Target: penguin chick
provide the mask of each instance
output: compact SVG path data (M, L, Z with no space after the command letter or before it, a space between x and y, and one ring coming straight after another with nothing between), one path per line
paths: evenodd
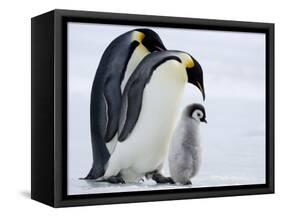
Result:
M200 142L199 127L201 121L207 123L206 119L206 115L204 107L200 104L191 104L184 109L177 127L176 128L172 138L168 157L170 173L172 178L176 183L187 184L192 184L190 179L196 175L199 169L201 161L201 146Z

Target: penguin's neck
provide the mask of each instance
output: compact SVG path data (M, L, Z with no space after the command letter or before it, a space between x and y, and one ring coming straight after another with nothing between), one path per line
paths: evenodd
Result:
M159 66L155 72L154 71L153 77L159 77L159 79L161 82L163 87L166 86L165 89L171 89L170 92L172 89L174 85L176 88L177 93L178 91L178 87L183 88L184 88L187 83L187 75L185 69L182 64L175 60L168 60L168 61Z
M124 76L124 78L121 84L121 90L123 93L124 87L125 89L126 84L136 67L144 57L150 53L144 46L140 43L135 49L131 56L127 65L126 70Z

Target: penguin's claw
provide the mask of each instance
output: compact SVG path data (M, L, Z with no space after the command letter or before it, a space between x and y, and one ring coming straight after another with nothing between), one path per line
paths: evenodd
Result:
M187 180L185 184L186 185L192 185L192 182L189 180Z

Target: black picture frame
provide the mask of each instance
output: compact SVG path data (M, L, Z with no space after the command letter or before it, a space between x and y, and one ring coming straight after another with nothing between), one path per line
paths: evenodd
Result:
M199 198L259 194L274 193L274 23L263 23L216 20L171 17L138 15L94 12L63 10L54 10L33 18L31 22L31 56L32 62L31 66L32 118L31 170L32 174L31 181L31 198L54 207L59 207L121 203ZM67 162L67 96L67 60L66 56L67 48L66 40L67 28L66 23L70 21L74 22L119 24L145 26L170 27L188 29L220 30L227 31L252 32L266 33L266 184L223 187L192 188L188 189L144 191L136 192L78 195L67 196L66 192Z

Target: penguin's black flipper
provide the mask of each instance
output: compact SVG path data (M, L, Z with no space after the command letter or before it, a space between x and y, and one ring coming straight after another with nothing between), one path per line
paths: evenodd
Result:
M111 78L109 77L105 83L104 92L104 102L106 106L106 115L107 119L106 124L104 135L105 135L105 142L109 142L114 137L117 132L118 128L119 118L121 106L121 90L118 84L118 81L114 80L117 79L113 77Z
M128 137L134 128L139 117L142 105L143 97L143 93L146 86L149 82L152 75L154 71L158 66L166 61L171 60L176 60L180 62L181 60L176 56L171 55L171 53L163 51L164 52L158 52L152 53L146 56L140 63L136 68L132 74L126 85L122 96L122 100L120 118L118 132L119 133L118 140L123 141Z
M86 177L86 179L96 179L104 175L104 166L107 162L110 156L110 154L106 146L105 135L108 124L108 111L107 107L108 107L107 101L105 98L105 93L101 91L102 88L97 85L101 85L96 82L95 87L99 87L95 89L95 91L92 90L91 96L90 109L90 117L91 135L92 145L93 159L93 163L92 167L90 171Z
M99 102L95 104L95 99L93 99L93 106L91 103L91 128L94 160L93 165L89 173L86 178L89 179L96 179L104 175L104 167L108 160L110 156L110 154L105 144L112 139L116 133L118 129L118 125L121 103L121 92L120 88L115 84L119 84L114 79L109 77L105 82L104 91L102 98Z
M141 84L141 81L135 80L129 88L125 89L123 95L119 126L119 135L118 139L119 141L123 141L126 139L133 129L138 119L142 104L143 92L144 86L146 85Z

